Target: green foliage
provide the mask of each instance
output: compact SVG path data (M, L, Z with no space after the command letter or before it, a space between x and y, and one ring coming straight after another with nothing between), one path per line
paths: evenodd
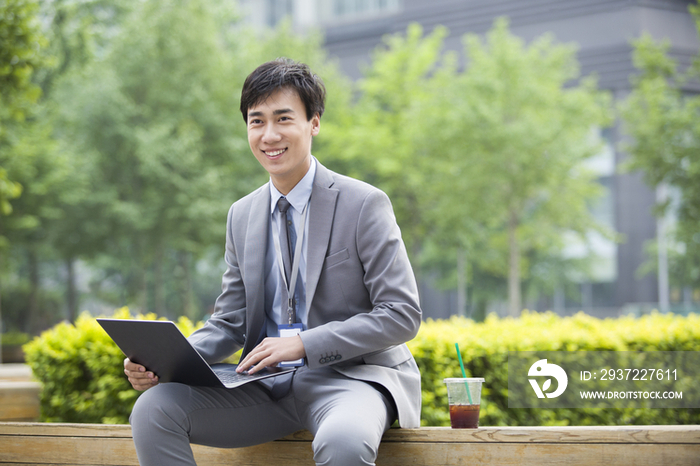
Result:
M700 420L700 409L508 409L508 351L700 351L700 315L683 316L654 314L639 318L629 317L601 320L580 313L573 317L561 318L552 313L532 313L525 311L519 319L499 319L491 314L483 324L455 316L449 320L424 322L416 338L408 343L421 370L423 402L422 425L449 425L449 418L446 388L443 379L449 377L462 377L454 344L459 343L468 376L485 377L480 418L480 425L562 425L697 424Z
M390 36L375 50L372 62L357 85L359 98L346 127L336 135L334 149L350 173L379 186L389 193L408 248L415 254L414 263L445 263L451 271L459 251L463 251L472 269L472 278L510 277L512 289L518 289L529 271L560 256L565 236L573 233L583 237L592 230L604 230L592 218L587 204L599 194L594 175L584 170L584 162L599 152L599 140L592 132L610 123L610 96L597 90L594 79L580 77L574 47L555 43L550 36L544 36L527 45L510 32L506 19L498 19L483 41L475 35L464 36L464 69L458 67L458 55L442 52L446 29L438 28L425 37L420 25L410 24L405 34ZM437 250L437 260L428 254ZM487 287L474 283L477 290Z
M44 1L40 6L42 33L49 39L42 56L31 57L35 66L33 92L44 90L28 125L11 131L11 144L0 145L0 210L9 215L0 222L0 245L11 245L9 256L0 256L0 271L12 270L12 276L2 288L5 326L35 333L58 320L56 313L43 322L41 304L49 293L64 295L53 284L66 279L65 294L56 309L68 308L67 319L72 320L79 309L75 265L81 259L90 269L92 298L117 305L127 304L173 318L182 314L198 320L215 300L220 273L226 211L233 201L265 182L267 175L250 153L239 108L240 89L246 75L262 62L284 55L307 62L324 78L330 94L324 124L331 127L349 101L351 87L322 49L321 35L297 36L289 24L266 32L248 30L240 23L235 3L210 0L160 0L137 2L125 0ZM38 2L13 0L9 5L27 5L27 11L36 14ZM54 272L58 280L38 280ZM40 25L32 19L24 21L33 27Z
M94 194L85 197L70 211L79 223L93 226L89 239L98 240L103 257L111 259L108 266L121 278L128 302L137 302L144 309L154 309L162 316L167 308L176 308L182 314L199 317L199 310L193 307L187 272L173 288L182 293L166 293L167 271L180 267L191 270L191 262L208 247L221 241L222 221L231 202L247 191L254 176L255 160L245 156L245 142L242 124L237 125L237 99L230 86L230 79L239 80L240 71L232 73L230 56L221 37L228 14L217 17L206 0L162 1L141 3L123 24L104 55L56 84L55 98L61 105L60 120L66 123L65 146L73 158L82 160L88 175L87 186ZM167 302L168 295L181 299ZM97 214L91 219L85 212Z
M64 225L90 225L69 237L89 236L75 245L90 244L101 256L94 262L106 276L120 281L123 300L162 315L186 315L196 320L215 297L210 295L205 303L195 303L193 284L197 261L215 247L220 257L226 214L232 202L264 183L267 175L250 153L239 107L240 88L247 74L263 61L283 55L305 60L327 71L335 68L325 64L319 37L295 38L290 28L282 28L262 40L256 32L241 30L233 4L202 0L161 0L137 5L106 48L104 55L57 84L55 93L66 130L61 139L74 159L82 160L88 194L70 210L75 221Z
M10 200L19 197L22 191L22 185L7 178L7 170L3 168L0 168L0 215L7 215L11 214L13 209Z
M19 346L29 342L31 338L29 334L22 332L11 331L13 332L7 332L2 334L0 340L3 346Z
M22 185L12 173L7 173L8 158L12 157L13 147L18 139L14 133L22 131L26 117L34 111L36 102L41 94L41 88L31 81L35 69L43 64L41 50L46 44L45 38L42 34L37 16L39 5L35 0L8 0L0 3L0 215L5 216L10 215L13 210L10 200L18 198L22 192ZM4 246L7 240L0 230L0 246Z
M422 116L416 109L418 104L432 97L427 91L431 73L436 70L446 30L438 28L425 38L420 25L412 24L405 34L386 37L384 44L375 50L371 66L365 70L365 75L357 84L359 99L351 110L351 116L340 121L338 127L331 128L328 154L342 172L383 188L390 196L408 248L415 250L421 245L427 231L423 216L430 207L423 203L425 191L433 181L431 168L439 159L436 154L416 148L415 137L425 133L425 122L440 111L435 107ZM329 137L329 132L323 129L319 138Z
M27 363L32 369L34 375L42 384L40 399L42 421L53 422L116 423L126 423L139 393L130 386L123 372L123 354L92 316L84 312L74 324L61 323L23 346ZM182 317L176 322L183 334L189 335L202 323L194 325L188 318ZM115 311L114 318L133 318L153 320L157 317L153 314L131 316L127 307Z
M668 56L669 42L656 43L648 34L635 42L634 63L641 73L632 80L633 91L621 106L624 127L631 140L626 148L630 155L628 169L641 169L651 186L670 185L677 189L680 195L675 230L671 234L669 260L671 284L679 287L700 285L700 235L697 228L700 223L700 122L700 96L683 92L686 81L697 81L700 77L700 55L695 57L695 64L683 73L679 70L675 61ZM700 28L700 6L694 5L690 10ZM661 215L667 212L670 203L663 200L658 210Z
M40 26L37 16L39 4L36 0L5 0L0 5L0 144L5 135L5 124L8 120L23 121L30 110L40 95L40 88L31 82L31 77L36 68L42 64L41 49L46 45L46 41L40 30Z
M465 55L469 64L463 73L448 74L438 84L432 104L444 110L428 120L424 146L429 147L440 141L441 161L436 167L436 178L442 180L431 193L434 207L427 216L440 230L443 241L463 247L478 267L493 274L508 277L510 308L512 313L520 309L519 289L522 278L538 265L527 260L556 255L562 248L565 235L572 232L582 236L598 227L588 209L587 202L596 197L598 191L594 176L583 168L584 161L599 151L598 141L590 132L609 123L609 96L596 90L595 81L589 78L580 79L574 47L554 43L546 34L528 45L509 32L507 20L499 19L483 40L475 35L464 36Z

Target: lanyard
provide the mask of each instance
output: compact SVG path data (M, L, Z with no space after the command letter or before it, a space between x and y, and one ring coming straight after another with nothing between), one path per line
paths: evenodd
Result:
M272 235L276 252L277 260L279 268L284 284L288 291L288 306L287 310L289 319L289 325L293 324L295 320L295 314L293 304L294 293L300 265L301 252L305 229L308 201L302 211L301 225L300 232L297 236L296 244L292 266L292 270L289 285L285 275L280 243L279 236L279 227L277 233ZM285 228L287 228L285 215L280 211L280 220Z

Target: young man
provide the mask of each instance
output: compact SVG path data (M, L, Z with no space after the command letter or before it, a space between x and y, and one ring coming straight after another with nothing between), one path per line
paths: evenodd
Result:
M131 418L134 440L141 465L195 465L189 443L226 447L240 447L266 442L306 428L314 435L313 449L317 465L373 465L381 437L397 418L402 427L420 426L420 373L405 342L414 337L422 320L415 280L388 197L377 188L328 170L311 155L312 138L319 134L325 96L324 84L306 65L282 59L260 65L245 81L240 104L252 153L270 175L270 182L233 204L229 212L226 233L226 270L213 317L188 339L209 363L219 362L243 347L239 371L256 372L264 367L295 360L299 366L294 373L250 383L232 390L187 386L175 383L159 384L156 376L146 368L125 360L125 371L135 389L148 391L137 400Z

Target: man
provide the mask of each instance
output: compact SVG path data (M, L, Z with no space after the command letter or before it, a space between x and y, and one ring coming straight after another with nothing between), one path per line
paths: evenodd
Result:
M325 85L306 65L282 59L260 65L245 81L240 104L252 153L270 175L270 182L233 204L229 212L226 233L226 270L214 314L203 327L188 338L208 363L219 362L243 347L239 371L256 372L265 367L302 360L295 373L254 382L231 390L188 386L175 383L159 384L156 375L126 359L125 371L134 388L147 391L136 402L131 418L134 440L141 465L195 465L189 443L223 447L238 447L263 443L306 428L314 435L313 447L315 463L327 465L374 464L381 437L397 418L402 427L418 427L420 415L420 374L406 343L418 332L421 314L415 280L388 197L377 188L329 171L311 155L312 138L319 134L325 96Z

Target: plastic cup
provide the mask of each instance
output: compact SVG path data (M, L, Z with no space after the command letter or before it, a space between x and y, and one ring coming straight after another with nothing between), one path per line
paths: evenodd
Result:
M443 381L447 385L450 417L452 428L478 428L480 407L481 387L485 379L481 378L447 378ZM471 396L471 403L467 390L468 386Z

